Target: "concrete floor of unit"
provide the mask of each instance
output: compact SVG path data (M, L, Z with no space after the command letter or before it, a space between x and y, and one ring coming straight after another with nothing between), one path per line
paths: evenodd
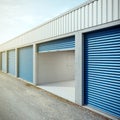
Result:
M73 80L71 81L69 81L55 82L42 85L39 86L39 87L52 93L66 99L70 101L75 102L75 81Z

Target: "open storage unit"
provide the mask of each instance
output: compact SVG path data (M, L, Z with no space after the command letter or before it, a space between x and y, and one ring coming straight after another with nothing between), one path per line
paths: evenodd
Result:
M69 100L75 102L75 77L74 73L75 67L75 50L74 52L75 44L75 38L73 37L67 37L69 38L65 38L48 42L44 43L38 45L38 55L37 59L38 65L38 77L37 84L41 86L40 87L44 89Z

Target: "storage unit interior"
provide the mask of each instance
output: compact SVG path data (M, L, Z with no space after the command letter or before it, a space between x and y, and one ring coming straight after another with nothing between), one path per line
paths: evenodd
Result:
M75 50L73 49L60 50L60 43L59 46L59 51L56 47L55 50L52 49L54 45L53 46L53 42L51 48L52 50L53 51L49 50L45 52L41 52L41 50L37 55L37 62L38 66L37 80L38 87L39 85L41 89L42 88L50 92L55 94L56 95L60 96L73 102L75 102L75 77L74 73L75 59ZM74 42L74 39L73 38L69 38L69 43L72 39ZM73 46L71 45L75 43L73 42L72 42L68 45ZM66 43L65 42L61 44L63 45L64 43L64 48ZM46 49L49 48L51 47L47 47L46 48ZM42 46L44 47L46 46Z
M75 102L75 96L74 75L74 50L72 50L70 51L53 52L43 53L39 53L38 56L38 83L40 86L40 87L57 95L67 99L71 101Z

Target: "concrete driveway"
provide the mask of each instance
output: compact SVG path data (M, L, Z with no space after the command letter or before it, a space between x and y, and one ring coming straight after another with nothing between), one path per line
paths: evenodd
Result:
M84 108L71 103L66 101L47 92L43 90L22 81L4 73L1 73L0 71L0 120L106 120L108 119L104 117L88 110Z

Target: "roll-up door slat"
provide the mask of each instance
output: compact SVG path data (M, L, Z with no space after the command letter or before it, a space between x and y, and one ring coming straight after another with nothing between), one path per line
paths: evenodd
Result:
M73 37L67 37L69 38L65 38L57 40L47 42L39 44L38 47L38 52L42 52L40 53L44 52L55 51L70 50L74 50L75 46L75 38Z

